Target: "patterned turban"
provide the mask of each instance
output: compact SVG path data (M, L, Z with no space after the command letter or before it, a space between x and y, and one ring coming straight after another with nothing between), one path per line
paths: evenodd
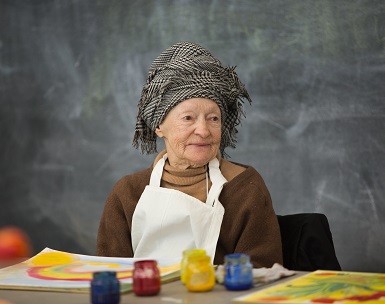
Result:
M137 148L141 146L142 153L150 154L157 152L156 145L157 136L155 130L162 122L171 109L181 102L191 98L206 98L215 101L221 110L222 122L222 128L220 149L222 156L226 155L223 150L227 147L235 148L237 130L236 126L240 124L241 117L244 116L242 104L244 97L251 103L249 95L244 86L239 80L234 67L224 67L219 60L212 56L210 52L199 45L188 42L179 42L167 49L158 56L152 64L149 71L147 80L143 88L138 106L138 112L133 145Z

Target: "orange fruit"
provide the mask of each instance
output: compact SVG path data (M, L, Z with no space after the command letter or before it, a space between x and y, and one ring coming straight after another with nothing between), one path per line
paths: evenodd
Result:
M26 233L21 229L17 227L13 226L6 226L0 229L0 260L14 259L21 258L30 257L32 253L32 249L30 241Z

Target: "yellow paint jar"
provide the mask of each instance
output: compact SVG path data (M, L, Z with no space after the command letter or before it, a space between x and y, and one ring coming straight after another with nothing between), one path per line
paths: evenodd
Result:
M192 256L204 256L206 255L206 251L203 249L189 249L183 251L183 255L181 263L181 280L185 285L185 272L188 262L189 257Z
M212 290L215 285L215 275L214 268L210 260L210 257L206 255L193 255L188 258L188 260L185 272L185 283L186 287L189 291L200 292L208 291Z

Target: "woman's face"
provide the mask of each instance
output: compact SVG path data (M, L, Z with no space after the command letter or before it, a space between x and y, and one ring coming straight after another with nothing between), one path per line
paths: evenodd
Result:
M156 130L156 134L160 137L164 139L169 161L172 166L183 169L190 167L200 167L205 165L217 155L221 140L221 112L219 107L214 101L204 98L192 98L184 101L175 106L168 114Z

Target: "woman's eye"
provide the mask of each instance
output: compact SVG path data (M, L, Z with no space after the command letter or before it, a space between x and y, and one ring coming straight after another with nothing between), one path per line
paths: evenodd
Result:
M189 121L193 118L190 116L186 116L185 115L184 120Z
M215 116L210 119L215 122L219 121L219 117Z

